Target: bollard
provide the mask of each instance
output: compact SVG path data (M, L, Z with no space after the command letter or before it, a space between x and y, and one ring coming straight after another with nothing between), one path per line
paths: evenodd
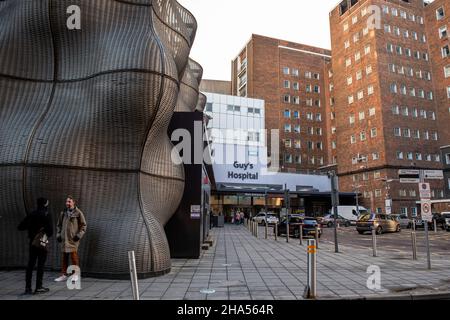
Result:
M317 255L316 244L315 240L307 240L307 284L305 297L308 299L315 299L317 295L316 290L317 272L316 267L316 259Z
M128 253L130 276L132 288L133 299L136 300L140 300L139 293L138 283L136 267L135 255L135 251L129 251Z
M276 222L274 229L275 237L275 241L279 240L278 239L278 225Z
M417 244L416 233L412 228L411 234L412 244L413 256L413 260L417 260Z
M268 228L267 219L265 222L265 239L268 239Z
M372 236L373 252L373 257L377 257L377 246L376 231L374 225L372 228Z
M315 234L316 248L319 249L319 228L317 224L315 227Z
M286 243L289 243L290 233L290 228L289 224L286 224Z
M435 219L433 219L434 223L434 233L437 233L437 220Z
M425 234L425 238L427 255L427 268L430 270L432 268L431 263L431 254L430 247L429 234L429 230L428 221L424 221Z
M300 231L299 236L299 242L302 247L303 245L303 226L301 223L299 226Z
M255 221L255 237L258 238L258 223L259 222Z

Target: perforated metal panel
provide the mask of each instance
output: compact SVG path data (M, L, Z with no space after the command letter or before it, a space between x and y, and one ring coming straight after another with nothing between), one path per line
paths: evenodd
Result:
M173 0L5 0L0 3L0 267L20 267L26 265L27 243L26 234L17 232L17 226L24 216L34 208L35 198L48 197L54 224L68 194L74 195L88 222L87 232L80 245L81 268L83 272L104 277L124 277L128 275L127 251L135 249L139 276L144 277L162 274L171 270L170 255L164 227L179 205L184 189L184 166L173 164L171 157L172 145L167 134L167 128L178 100L182 78L195 89L183 91L183 100L187 101L192 112L199 103L198 84L201 78L201 66L187 59L198 27L191 13ZM81 30L70 30L66 27L67 7L77 5L81 10ZM51 239L49 265L60 268L60 254L56 241Z

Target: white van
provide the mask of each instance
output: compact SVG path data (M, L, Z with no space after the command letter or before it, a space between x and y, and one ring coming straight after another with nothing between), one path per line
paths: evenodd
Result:
M360 215L370 212L363 206L358 206L359 214L359 216L357 212L357 207L355 206L338 206L338 215L348 220L353 224L357 224L356 223Z

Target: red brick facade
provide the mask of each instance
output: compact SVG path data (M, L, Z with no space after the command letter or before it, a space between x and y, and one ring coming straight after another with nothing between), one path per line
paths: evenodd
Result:
M419 198L417 185L400 183L398 174L400 169L441 169L440 146L444 144L438 126L438 109L433 68L430 55L429 41L425 27L425 11L421 0L411 0L407 2L400 0L356 0L342 2L330 14L332 53L334 95L337 129L337 157L340 186L341 191L353 191L357 188L363 195L363 202L367 207L384 212L388 185L393 202L393 212L398 213L402 211L413 212ZM442 197L444 186L442 180L433 180L432 185L436 198ZM381 20L377 27L373 29L369 23L376 12ZM383 182L383 177L393 181L389 183Z
M280 164L282 171L295 172L313 171L328 163L326 129L325 78L329 75L325 73L326 64L330 61L331 51L258 35L254 35L232 64L232 94L265 100L266 118L266 130L278 129L280 133ZM271 144L268 138L269 152Z

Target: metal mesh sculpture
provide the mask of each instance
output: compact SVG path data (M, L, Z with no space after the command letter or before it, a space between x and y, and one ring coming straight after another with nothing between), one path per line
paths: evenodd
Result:
M55 216L61 209L67 194L74 194L88 221L88 231L80 246L81 270L86 273L106 277L121 277L128 273L127 250L136 251L138 273L142 277L159 275L170 271L170 255L164 227L178 206L183 193L184 183L183 167L171 162L172 145L167 135L167 128L177 103L180 81L184 74L197 26L193 15L174 0L4 0L0 4L0 267L20 267L26 264L27 239L15 229L20 220L33 208L35 199L42 196L50 199L51 211ZM77 5L81 10L81 30L67 29L67 7ZM49 263L55 268L59 265L59 254L53 245ZM193 110L197 105L198 91L193 98Z

